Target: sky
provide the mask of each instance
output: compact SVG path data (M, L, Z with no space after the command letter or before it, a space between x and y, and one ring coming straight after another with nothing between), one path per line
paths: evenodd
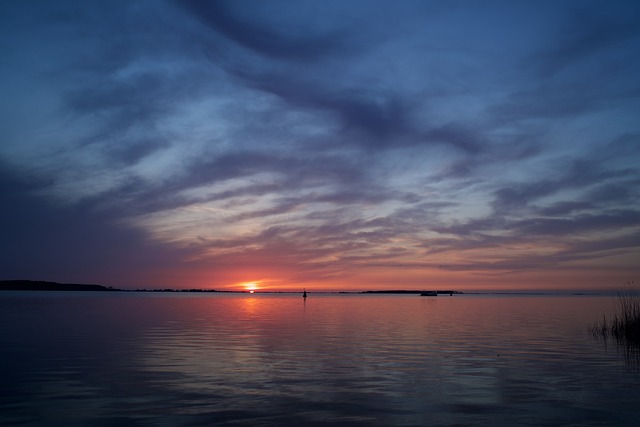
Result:
M614 289L640 277L640 1L492 1L271 0L267 1L0 1L0 278L101 284L124 288L186 288L288 290L445 289L470 290L497 289Z

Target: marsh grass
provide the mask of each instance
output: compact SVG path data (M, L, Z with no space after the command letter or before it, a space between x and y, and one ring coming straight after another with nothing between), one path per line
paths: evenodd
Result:
M636 289L634 289L629 285L628 289L617 294L615 304L615 309L609 320L604 314L602 321L594 324L590 329L590 331L594 337L603 339L606 343L609 338L614 339L620 348L624 350L626 361L636 365L640 365L640 292Z

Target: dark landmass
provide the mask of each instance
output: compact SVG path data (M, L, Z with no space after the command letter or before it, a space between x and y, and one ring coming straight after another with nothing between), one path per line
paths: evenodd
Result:
M170 288L154 289L120 289L94 284L74 284L45 281L19 280L0 280L0 291L75 291L142 292L160 292L183 293L187 292L200 293L249 293L249 291L243 290L222 290L193 288L189 289L174 289ZM419 294L424 291L418 290L369 290L367 291L344 291L338 292L318 291L314 293L363 294ZM464 293L460 291L444 290L437 290L438 294L461 294ZM264 293L300 293L293 291L280 292L274 291L263 291L254 292L257 294Z
M209 289L173 289L169 288L159 289L120 289L94 284L72 284L47 281L17 280L0 280L0 291L4 290L19 291L107 291L111 292L115 291L120 292L226 292Z
M144 289L124 290L122 291L131 292L171 292L175 293L194 292L204 293L217 292L240 293L248 293L248 291L222 291L211 289L198 289L200 288L184 289L163 288L161 289Z
M20 290L43 291L113 291L118 290L112 288L94 284L73 284L42 281L20 280L4 280L0 282L0 290Z
M418 290L371 290L367 291L360 292L366 294L419 294L424 291ZM439 294L461 294L464 292L459 291L447 290L437 290L436 292Z

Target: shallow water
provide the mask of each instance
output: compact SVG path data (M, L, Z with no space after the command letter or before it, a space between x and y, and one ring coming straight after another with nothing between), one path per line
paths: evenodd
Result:
M305 302L299 295L265 294L6 292L0 294L0 372L4 384L0 392L0 425L67 426L79 425L184 426L232 425L237 426L300 425L310 426L537 425L636 425L640 414L640 373L613 345L605 346L585 331L612 309L612 298L588 296L452 296L311 294Z

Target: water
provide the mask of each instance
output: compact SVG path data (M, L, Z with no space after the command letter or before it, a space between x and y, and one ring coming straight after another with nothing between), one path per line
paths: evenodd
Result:
M298 295L134 293L8 292L0 293L0 426L262 426L285 425L321 426L530 425L636 425L640 414L640 373L615 347L596 340L585 330L613 308L610 297L574 296L458 296L420 297L416 295L310 295L306 302Z

